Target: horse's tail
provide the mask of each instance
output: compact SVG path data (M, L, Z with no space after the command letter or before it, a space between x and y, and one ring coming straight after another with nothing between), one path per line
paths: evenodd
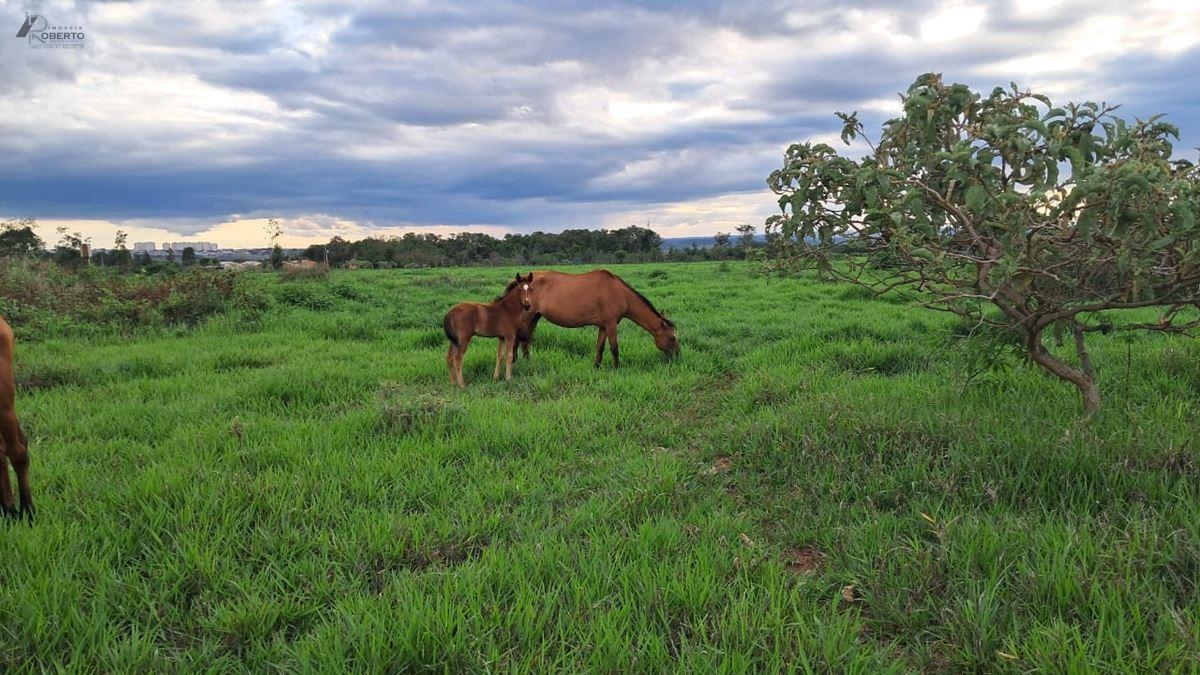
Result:
M444 316L443 323L443 328L446 336L454 347L459 347L460 345L452 326L452 319L453 309Z

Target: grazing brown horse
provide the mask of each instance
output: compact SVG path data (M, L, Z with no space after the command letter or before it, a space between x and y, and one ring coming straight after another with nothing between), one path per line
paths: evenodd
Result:
M524 317L518 339L527 359L536 323L543 317L557 325L566 327L597 326L599 330L594 365L598 368L602 362L604 345L608 342L615 367L619 367L619 353L617 337L617 325L624 318L630 319L653 336L657 347L671 357L679 353L679 345L674 324L655 308L649 300L617 276L606 270L599 269L580 274L573 274L550 271L537 271L538 291L533 310Z
M443 318L443 327L450 344L446 359L452 383L465 388L462 372L462 361L470 341L474 336L499 337L499 343L493 379L498 379L501 359L505 362L505 380L511 379L515 348L522 313L532 307L534 276L531 272L528 276L516 275L516 279L509 283L504 293L489 304L464 302L453 307Z
M13 356L14 340L12 330L6 321L0 316L0 512L9 517L24 517L32 519L34 512L28 475L28 456L26 439L20 427L15 411L15 387L13 373ZM19 498L19 510L13 507L13 497L8 470L8 463L12 464L18 482Z

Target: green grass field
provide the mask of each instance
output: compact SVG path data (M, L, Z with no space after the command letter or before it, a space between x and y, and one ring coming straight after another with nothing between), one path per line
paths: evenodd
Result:
M327 280L290 281L255 275L273 304L258 323L223 314L191 330L152 330L89 339L37 337L18 343L18 407L31 443L37 519L33 526L0 524L0 672L250 671L319 672L1195 672L1200 670L1200 471L1195 422L1200 395L1200 344L1186 337L1095 335L1094 352L1106 408L1087 422L1075 390L1024 364L966 380L970 359L949 316L806 279L770 280L730 263L611 267L677 321L683 358L665 363L648 335L628 321L621 324L621 370L592 368L595 330L540 326L531 362L519 361L512 382L491 381L495 340L475 339L465 361L466 391L450 387L440 317L458 300L490 301L517 269L334 272Z

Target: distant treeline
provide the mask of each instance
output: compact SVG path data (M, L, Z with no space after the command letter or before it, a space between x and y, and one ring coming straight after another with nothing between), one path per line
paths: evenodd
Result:
M690 244L665 246L661 236L648 228L633 226L612 230L569 229L559 233L506 234L502 239L483 233L462 232L446 236L410 233L397 237L370 237L352 242L337 236L327 243L311 245L299 252L302 258L341 267L427 267L493 265L534 265L678 262L741 259L765 241L755 239L753 226L738 226L738 237L723 232L711 237L696 237ZM81 254L88 243L80 233L58 227L59 242L49 250L35 231L35 219L10 219L0 224L0 259L25 258L47 258L65 267L78 267L87 264ZM91 250L90 265L126 271L155 272L180 266L217 265L216 259L201 258L188 246L177 257L172 250L165 259L152 260L147 252L131 252L126 246L127 234L119 229L112 248ZM291 253L275 245L267 266L277 269Z
M506 234L502 239L481 233L464 232L447 236L409 233L399 237L373 238L351 241L336 237L327 243L311 245L304 250L301 257L335 266L366 262L373 266L420 267L529 264L534 265L717 260L744 257L748 245L731 245L728 235L707 249L694 246L663 251L663 239L651 229L631 226L614 230L594 230L572 229L557 233Z

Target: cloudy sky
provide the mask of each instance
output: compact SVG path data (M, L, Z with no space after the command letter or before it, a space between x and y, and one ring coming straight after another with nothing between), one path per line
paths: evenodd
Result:
M1047 93L1057 102L1086 99L1124 104L1125 117L1164 113L1184 131L1177 153L1194 159L1200 140L1200 2L1180 0L877 0L592 2L248 0L131 2L0 0L0 218L37 217L42 237L53 244L59 224L82 232L103 248L121 228L135 241L202 240L229 246L265 246L264 218L280 218L285 246L411 231L501 233L647 225L666 237L731 231L742 222L760 227L775 205L764 181L791 141L837 139L837 110L858 110L870 130L899 110L898 95L922 72L934 71L983 91L1012 82ZM27 38L15 38L28 13L45 16L51 26L82 27L86 46L77 50L31 49Z

